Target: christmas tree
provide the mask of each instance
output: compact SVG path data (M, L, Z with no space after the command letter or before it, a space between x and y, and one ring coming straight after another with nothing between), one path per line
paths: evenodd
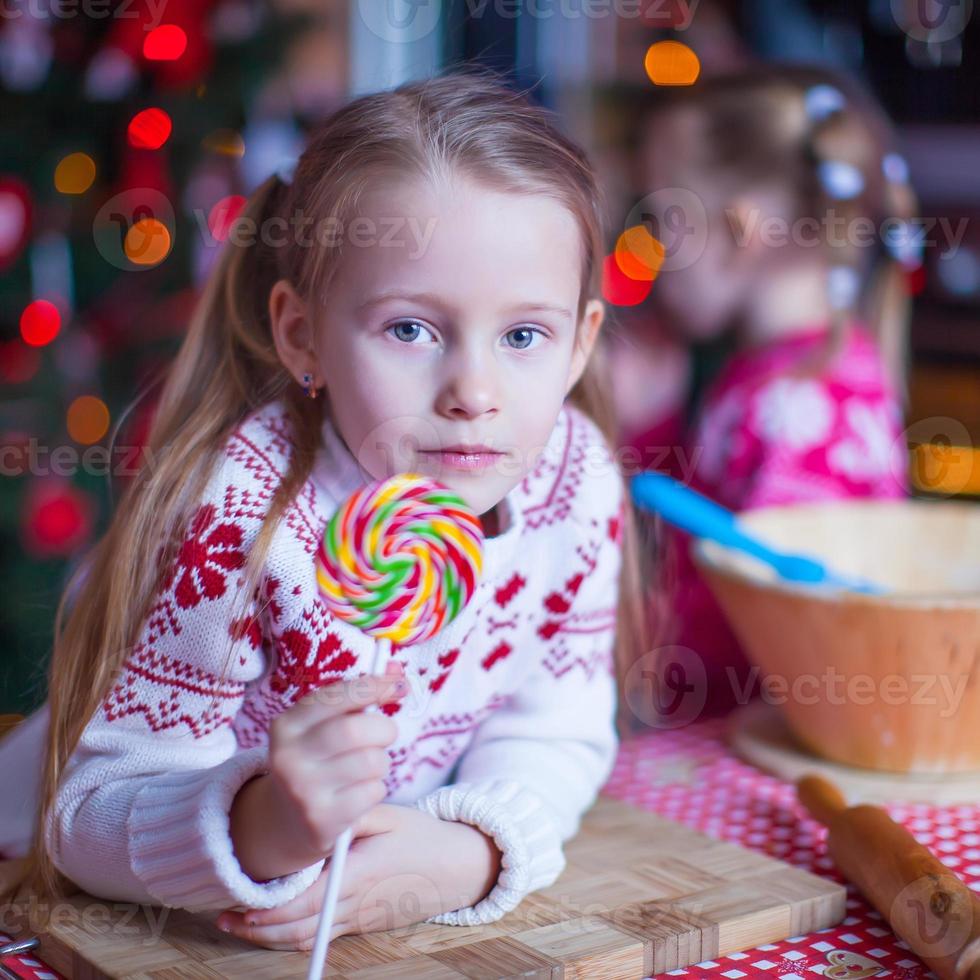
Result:
M0 377L5 389L0 414L0 482L2 698L0 713L25 713L43 701L56 604L68 578L101 534L123 489L143 462L143 444L161 374L178 346L198 290L245 195L270 172L301 150L302 133L287 60L321 30L335 40L343 30L326 3L309 16L243 0L141 0L137 3L89 3L17 8L0 25L0 80L4 122L0 158ZM339 98L343 66L320 63L318 75Z

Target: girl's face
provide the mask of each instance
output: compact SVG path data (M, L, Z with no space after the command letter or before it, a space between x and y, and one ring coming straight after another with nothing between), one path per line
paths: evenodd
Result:
M705 340L721 334L738 314L751 278L746 271L746 249L735 242L724 210L730 203L713 184L699 176L695 163L698 141L704 138L697 117L691 112L675 110L658 113L648 125L640 156L641 178L649 200L666 209L672 205L672 195L679 191L678 199L687 202L680 210L683 228L692 231L701 228L703 244L694 249L690 242L668 262L652 287L651 300L656 310L673 330L689 340ZM678 243L668 238L664 243L670 256ZM655 214L665 227L671 227L664 214ZM695 198L699 206L691 207Z
M459 493L479 515L491 509L525 476L548 441L565 397L582 373L603 316L602 303L591 300L580 325L575 321L580 286L581 236L574 218L561 204L545 196L499 192L458 177L437 186L424 182L400 183L365 194L359 209L359 235L352 226L344 235L344 256L323 303L306 306L307 326L314 331L315 360L292 372L298 378L308 369L326 387L332 418L345 443L372 477L380 480L404 471L431 475ZM275 332L286 337L292 299L275 296L282 283L274 287L271 305L275 324L278 303L282 328ZM312 345L296 330L297 356L289 366L300 365Z

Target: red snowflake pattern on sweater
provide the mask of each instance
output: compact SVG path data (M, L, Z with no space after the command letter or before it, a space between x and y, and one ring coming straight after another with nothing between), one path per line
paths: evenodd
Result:
M312 555L330 512L324 510L324 487L309 479L285 509L250 609L226 619L218 633L207 620L209 605L219 619L236 599L248 553L289 464L291 452L286 414L268 410L231 434L215 488L193 513L159 598L152 606L140 644L105 703L109 721L140 716L153 732L185 728L197 739L231 722L241 748L266 743L271 722L313 689L368 672L373 662L375 642L330 615L316 589ZM526 673L527 658L534 655L554 678L566 680L577 669L589 684L599 662L609 662L609 642L600 638L614 626L608 602L580 609L579 591L599 563L602 541L614 551L619 541L622 506L604 514L580 510L588 449L596 446L597 430L579 412L563 412L548 448L515 491L511 501L523 518L520 535L548 536L548 544L528 541L514 553L533 557L534 565L518 562L483 590L484 603L474 602L462 615L471 622L453 644L436 639L418 648L394 646L392 657L415 669L428 699L468 700L463 710L430 715L413 736L430 744L425 751L402 747L395 773L407 773L404 760L447 760L463 734ZM199 633L212 647L193 690L181 685L180 654L184 645L200 642ZM380 706L408 730L418 723L408 719L404 700ZM542 593L541 561L553 562L559 585ZM233 674L223 682L218 675L228 643L234 646ZM606 490L594 498L603 507L615 506ZM443 719L445 730L426 727L435 719ZM487 679L474 685L474 669ZM466 663L458 683L452 677Z
M243 536L241 526L231 521L222 519L216 506L209 503L200 506L191 519L189 533L179 550L173 566L163 584L163 589L169 589L174 583L174 600L180 608L186 609L197 605L205 599L212 600L224 596L228 572L242 568L247 558L242 550Z
M404 664L410 695L380 708L396 721L397 737L387 749L386 803L437 807L439 819L450 819L448 794L423 801L450 783L490 822L507 812L527 846L507 851L520 881L523 860L536 867L540 888L561 871L561 842L609 775L615 755L615 683L596 665L612 656L612 620L619 564L617 513L624 488L611 463L595 470L586 462L610 452L597 428L575 408L563 408L539 464L507 494L499 531L485 541L483 575L471 602L435 637L413 646L384 646L331 614L319 596L313 556L320 533L336 508L366 477L326 418L311 472L271 527L266 515L291 465L293 453L287 409L276 401L252 413L232 431L204 491L166 555L162 584L102 707L85 727L59 786L49 841L64 873L89 891L184 907L206 895L209 907L272 906L301 894L320 866L267 882L252 882L235 860L223 806L252 778L268 769L268 739L273 722L309 692L381 669L386 659ZM265 528L261 560L252 549ZM174 852L194 860L173 862Z

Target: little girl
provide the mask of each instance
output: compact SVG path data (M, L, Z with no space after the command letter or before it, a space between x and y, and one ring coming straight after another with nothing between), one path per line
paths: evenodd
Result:
M251 196L207 287L163 390L150 435L152 466L129 488L82 581L70 584L59 612L50 682L50 734L32 881L55 893L65 877L95 896L196 910L224 910L219 925L269 949L311 947L334 839L347 825L355 828L332 936L426 922L465 925L493 922L557 878L566 864L562 849L610 773L618 743L617 687L643 646L637 628L622 628L638 604L630 554L631 517L607 436L609 415L591 356L603 317L598 281L602 252L598 196L590 164L541 110L487 76L452 75L357 99L322 124L289 179L272 176ZM374 640L330 615L317 594L313 556L327 519L365 481L410 471L431 475L459 492L482 518L486 533L484 573L471 604L434 639L393 650L386 677L368 678Z
M662 432L670 430L662 417L622 434L637 458L664 469L731 509L855 497L896 497L905 493L905 458L900 405L907 297L903 266L915 261L907 223L915 207L903 160L894 153L888 123L874 103L841 79L818 68L758 68L697 83L651 113L642 140L642 180L663 213L695 195L705 213L686 212L682 221L651 208L660 232L688 233L687 242L663 242L677 257L673 268L669 257L652 290L653 318L688 342L727 339L733 352L702 396L694 424L678 452L657 452ZM696 654L706 675L688 680L705 684L708 714L720 712L746 696L746 663L713 598L692 563L686 536L670 534L662 574L676 622L671 640ZM657 349L639 336L637 349ZM705 231L701 252L696 233Z

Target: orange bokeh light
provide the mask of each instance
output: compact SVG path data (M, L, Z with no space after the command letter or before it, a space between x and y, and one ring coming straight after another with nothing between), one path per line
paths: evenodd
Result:
M241 158L245 152L245 145L242 136L234 130L228 129L217 129L203 138L202 145L207 150L221 155Z
M109 429L110 413L105 403L96 396L84 395L75 399L68 408L67 417L67 428L72 439L83 445L89 445L100 441Z
M157 265L169 255L172 242L169 230L162 222L154 218L144 218L134 224L127 232L124 243L124 250L128 259L136 265L149 266Z
M55 187L59 192L67 194L81 194L88 190L94 181L96 174L96 166L93 160L87 153L77 152L64 157L58 164L55 171L54 179Z
M685 86L694 84L700 74L701 66L698 57L692 49L680 42L667 40L653 44L647 51L644 62L645 71L653 84L664 86Z
M618 239L615 250L615 259L621 271L630 278L639 281L654 282L663 264L665 253L664 247L643 225L636 225L623 232Z

